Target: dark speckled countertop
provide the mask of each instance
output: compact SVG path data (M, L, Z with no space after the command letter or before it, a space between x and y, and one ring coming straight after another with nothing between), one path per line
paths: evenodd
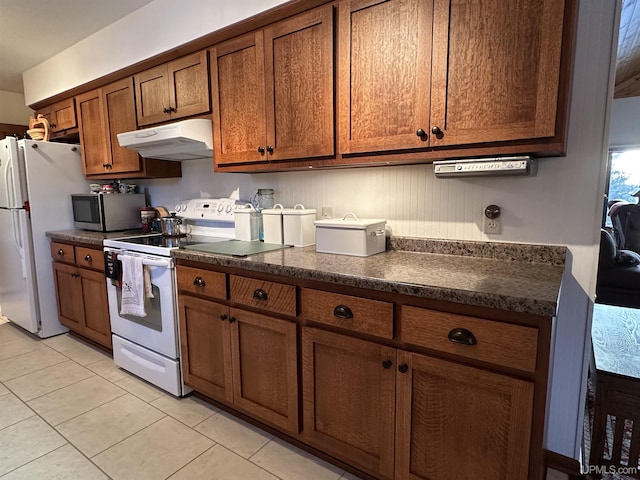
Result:
M136 230L109 232L100 232L76 229L78 230L74 230L54 231L46 232L46 236L55 241L65 241L90 245L94 245L101 248L103 244L103 240L108 239L124 238L131 236L140 236L146 234L141 230Z
M247 270L295 277L375 290L546 316L555 316L566 253L566 247L500 243L447 241L403 238L394 238L389 240L386 252L367 257L358 257L319 253L315 253L315 247L291 248L242 257L233 257L189 250L174 250L171 255L176 258L211 264L241 268Z
M361 257L316 253L314 246L301 248L295 247L243 257L234 257L191 250L173 250L172 254L175 258L216 265L235 267L252 271L275 274L375 290L546 316L555 316L567 249L563 246L522 244L491 242L453 241L400 237L387 238L387 252L367 257ZM46 232L51 239L101 246L104 239L140 235L141 231L103 233L78 230Z

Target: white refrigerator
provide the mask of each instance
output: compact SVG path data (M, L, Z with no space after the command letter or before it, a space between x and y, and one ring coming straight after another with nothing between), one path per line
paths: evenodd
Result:
M46 236L46 231L73 229L73 218L70 194L85 191L88 183L83 175L80 146L72 144L17 140L11 136L0 141L0 309L3 315L19 326L43 338L66 332L66 328L59 323L49 240Z

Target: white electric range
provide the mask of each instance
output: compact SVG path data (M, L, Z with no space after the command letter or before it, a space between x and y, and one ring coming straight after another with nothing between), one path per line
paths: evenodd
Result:
M174 260L170 256L171 250L189 245L231 240L235 238L234 209L237 201L231 199L192 199L178 204L175 209L177 216L182 217L183 224L189 233L185 236L167 237L158 234L107 240L103 241L105 256L105 270L112 336L114 362L120 367L177 396L183 396L191 391L183 382L181 369L178 324L177 290ZM145 317L121 314L122 289L119 257L124 255L142 258L142 264L149 274L152 297L144 300Z

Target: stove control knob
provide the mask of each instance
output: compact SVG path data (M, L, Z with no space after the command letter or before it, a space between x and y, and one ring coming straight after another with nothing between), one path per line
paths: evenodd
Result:
M233 208L231 204L227 204L225 210L225 211L227 214L231 213Z

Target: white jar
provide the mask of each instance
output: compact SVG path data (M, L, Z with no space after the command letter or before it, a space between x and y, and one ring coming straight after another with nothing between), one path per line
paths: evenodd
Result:
M284 244L299 247L309 246L315 244L315 223L317 213L316 209L307 209L301 204L296 204L293 208L283 209L283 216Z
M279 244L283 244L284 240L283 235L283 213L284 207L280 204L276 204L272 209L262 209L263 231L263 238L265 243Z
M261 218L260 213L256 211L254 207L248 202L245 206L237 206L234 211L235 233L236 240L253 241L259 239L260 222Z

